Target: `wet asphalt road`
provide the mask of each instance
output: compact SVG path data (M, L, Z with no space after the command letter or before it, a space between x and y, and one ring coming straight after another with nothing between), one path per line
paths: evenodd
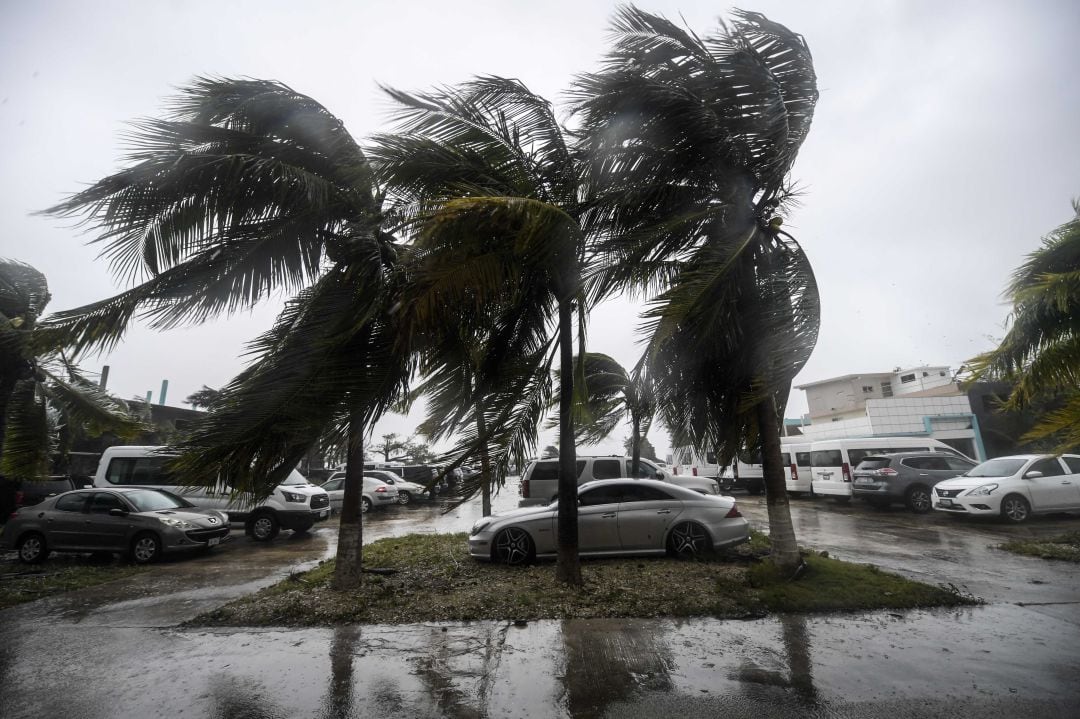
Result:
M179 630L178 623L332 555L336 532L327 524L302 537L284 533L271 545L258 545L243 536L207 556L166 561L141 575L0 612L0 717L64 717L70 719L120 717L699 717L1061 717L1080 717L1080 566L1014 556L993 548L1012 536L1050 535L1080 528L1080 517L1039 518L1020 527L803 500L794 500L792 513L801 543L847 560L867 562L931 583L951 583L990 602L987 606L961 609L779 618L749 621L687 620L590 620L533 622L521 627L506 623L371 625L311 630ZM443 516L431 505L395 508L364 520L367 541L411 531L465 531L480 513L474 504ZM741 508L758 528L767 529L763 500L738 495ZM513 491L497 499L496 510L517 504Z

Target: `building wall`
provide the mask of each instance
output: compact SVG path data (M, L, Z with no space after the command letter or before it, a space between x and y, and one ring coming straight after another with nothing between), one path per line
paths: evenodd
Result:
M870 374L844 378L811 386L805 388L808 410L811 417L815 419L837 415L841 415L855 411L861 412L867 400L882 397L881 381L890 381L892 375L882 374ZM863 390L869 388L869 393Z
M959 393L952 379L950 368L946 366L924 366L897 371L892 378L892 388L894 396L907 395L937 388L952 389ZM907 382L903 380L909 378Z

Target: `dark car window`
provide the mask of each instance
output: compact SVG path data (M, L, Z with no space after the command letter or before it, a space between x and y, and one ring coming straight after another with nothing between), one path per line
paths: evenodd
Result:
M811 463L813 467L830 467L839 466L843 463L841 451L837 449L835 450L816 450L811 453Z
M68 512L82 512L88 497L88 493L74 493L61 496L57 501L55 507L56 510Z
M623 472L621 465L621 461L617 459L595 459L593 465L593 479L612 479L621 477Z
M811 462L811 452L796 452L796 462L798 466L810 466Z
M890 458L886 457L876 457L870 456L863 459L856 468L856 471L862 471L877 470L885 468L889 466L891 462Z
M332 491L340 489L343 482L342 478L328 481L321 487L326 491Z
M1080 474L1080 457L1062 457L1069 469L1071 473L1076 474Z
M531 480L557 480L559 466L557 460L546 460L537 462L530 477ZM577 476L580 478L586 464L585 460L577 460Z
M622 486L610 486L598 487L587 490L579 494L579 506L593 506L618 503L622 494Z
M173 457L156 456L154 457L120 457L111 459L106 475L106 480L111 484L120 486L159 485L172 485L176 483L173 477L166 471L165 466Z
M152 490L142 490L125 493L125 499L133 505L137 511L142 512L191 508L195 505L169 492Z
M641 485L628 485L623 487L622 494L622 503L647 501L670 500L674 499L669 494L657 488Z
M900 462L904 465L915 469L937 471L948 471L949 467L945 457L912 457L910 458L905 458Z
M760 450L753 451L742 451L738 453L738 460L744 464L752 464L756 465L762 463L762 454Z
M1035 462L1025 473L1036 471L1042 472L1043 476L1049 477L1063 475L1064 473L1057 458L1047 458Z
M785 467L790 466L791 462L791 453L787 452L782 452L781 454L782 462Z
M964 459L958 456L945 456L944 459L950 470L958 471L963 471L965 472L976 466L973 462Z
M649 463L643 460L639 460L639 466L636 478L653 479L658 479L658 474L657 469ZM626 474L621 476L631 477L630 466L632 463L632 459L630 460L625 460L626 468Z
M93 495L89 504L88 511L93 514L108 514L110 510L114 508L126 510L127 508L119 498L110 493L98 492Z

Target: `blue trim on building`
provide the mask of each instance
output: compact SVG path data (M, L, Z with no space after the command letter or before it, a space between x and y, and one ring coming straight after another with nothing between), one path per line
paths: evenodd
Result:
M954 415L932 415L923 417L924 426L928 435L933 435L933 421L952 421L965 420L970 421L972 430L974 435L975 448L978 456L976 457L980 462L988 459L980 430L977 416L974 414L958 414Z

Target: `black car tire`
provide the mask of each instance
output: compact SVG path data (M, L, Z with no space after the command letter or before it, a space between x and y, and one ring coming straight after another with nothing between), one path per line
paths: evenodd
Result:
M674 526L668 536L667 543L667 550L669 555L681 557L697 557L709 552L712 548L711 540L706 530L699 523L686 521Z
M1005 521L1016 524L1022 523L1030 517L1031 511L1030 505L1025 498L1017 494L1010 494L1002 499L1001 508L1001 516Z
M764 482L754 482L747 485L747 492L751 495L761 495L764 490Z
M247 532L255 541L264 542L273 540L278 534L280 530L280 524L272 512L262 511L257 513L248 521Z
M360 507L361 513L365 513L369 512L372 508L372 504L370 500L366 497L361 497Z
M408 505L412 500L411 494L407 491L399 490L398 494L398 498L397 502L401 505Z
M492 557L495 562L512 566L523 565L531 562L535 556L535 546L530 535L523 529L516 527L510 527L500 531L495 537L492 547Z
M162 552L162 547L160 538L155 534L151 532L144 532L135 536L131 543L130 554L132 561L137 564L148 564L157 560L160 556Z
M930 489L922 485L914 485L908 489L905 495L905 504L910 511L917 514L924 514L931 510L933 501Z
M50 552L44 536L36 532L28 532L19 539L16 545L20 561L26 564L37 564L42 562L46 559Z

